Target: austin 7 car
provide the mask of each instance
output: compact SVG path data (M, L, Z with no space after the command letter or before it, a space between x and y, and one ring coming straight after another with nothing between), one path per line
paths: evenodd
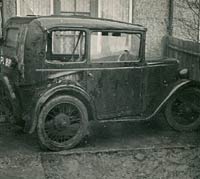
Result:
M8 20L5 26L2 40L0 82L0 121L7 121L22 126L25 132L30 133L37 132L39 141L42 147L53 151L57 151L75 147L87 134L89 123L94 120L101 122L118 122L150 120L160 112L164 112L169 125L176 130L183 131L188 131L197 129L200 124L200 83L189 79L189 69L180 69L179 60L170 58L164 58L148 60L145 57L145 52L146 28L140 25L104 19L80 16L28 16L26 17L14 17Z

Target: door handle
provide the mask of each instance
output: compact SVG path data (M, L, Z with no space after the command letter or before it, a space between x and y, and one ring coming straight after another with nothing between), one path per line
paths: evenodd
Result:
M88 77L93 78L94 78L94 75L91 73L89 72L87 73Z

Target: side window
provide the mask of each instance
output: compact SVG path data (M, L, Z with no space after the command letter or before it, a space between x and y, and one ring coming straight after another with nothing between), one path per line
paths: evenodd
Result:
M114 32L107 32L103 31L105 32L92 32L91 37L91 61L95 63L96 62L110 62L131 61L138 61L139 59L139 55L141 39L141 35L139 34L130 33Z
M9 28L8 30L7 28L6 36L6 40L5 45L8 47L16 48L17 46L19 34L19 29L17 28Z
M80 62L84 60L85 56L85 41L86 35L84 31L80 31L68 30L62 31L58 30L60 31L53 31L48 34L47 60L63 62Z

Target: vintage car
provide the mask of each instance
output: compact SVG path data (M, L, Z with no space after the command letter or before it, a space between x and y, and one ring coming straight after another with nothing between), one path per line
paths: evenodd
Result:
M43 148L55 151L72 148L78 144L88 132L88 125L91 120L96 120L100 122L118 122L148 120L152 119L157 113L164 111L168 122L172 128L181 131L190 131L198 128L200 124L200 84L189 79L189 70L180 68L179 61L175 59L169 59L165 58L150 60L145 60L145 37L147 29L140 25L127 23L105 19L101 19L81 16L28 16L26 17L14 17L8 20L5 26L2 41L0 83L1 92L0 101L0 121L11 121L9 122L22 126L25 132L30 133L37 132L40 143Z

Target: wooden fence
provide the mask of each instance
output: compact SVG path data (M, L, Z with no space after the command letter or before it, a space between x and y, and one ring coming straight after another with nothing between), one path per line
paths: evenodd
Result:
M192 41L186 41L169 36L167 38L166 36L166 41L165 56L170 57L177 58L180 62L181 69L182 68L188 68L190 72L190 79L196 80L200 81L200 43L190 42Z

